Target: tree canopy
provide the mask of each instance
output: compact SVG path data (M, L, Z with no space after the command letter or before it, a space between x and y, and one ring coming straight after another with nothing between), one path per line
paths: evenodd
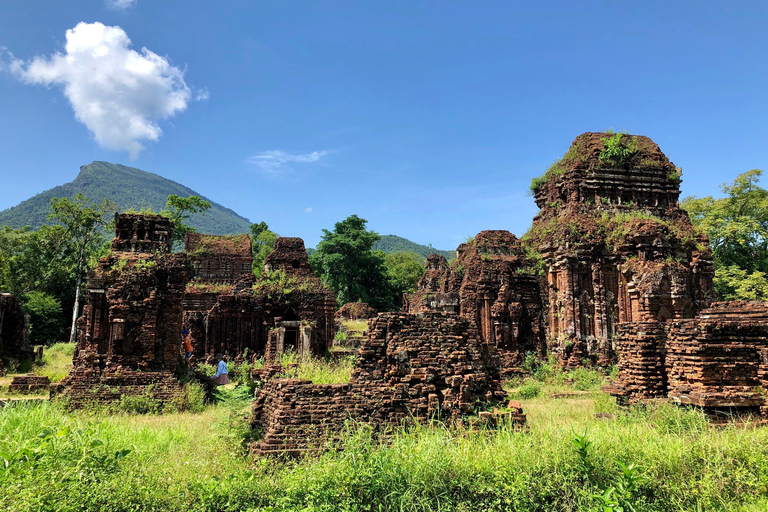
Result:
M768 223L768 190L757 185L764 171L756 169L739 174L732 184L722 184L723 197L717 199L711 196L700 198L694 196L685 198L680 205L688 211L693 223L707 234L712 250L716 268L715 285L719 300L764 300L768 299Z
M251 224L252 253L253 257L252 271L256 277L260 277L263 272L264 262L266 258L273 249L275 242L279 235L270 230L265 222Z
M189 225L185 221L194 214L207 212L211 207L211 202L201 199L199 196L193 195L186 198L171 194L168 196L165 209L160 213L169 218L174 224L174 241L183 242L187 232L193 232L197 230Z
M366 230L367 221L354 214L342 221L336 223L333 231L323 230L323 237L316 250L311 256L310 260L315 271L336 295L339 305L351 302L366 302L376 309L381 310L394 309L394 303L389 281L386 273L384 252L372 251L373 245L380 238L377 232Z

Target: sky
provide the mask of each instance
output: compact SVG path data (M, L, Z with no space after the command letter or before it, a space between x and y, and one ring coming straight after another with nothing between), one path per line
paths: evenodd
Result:
M284 236L299 236L314 247L325 230L352 214L367 219L369 229L449 250L483 229L505 229L522 236L538 211L528 192L530 180L564 154L578 133L611 129L650 136L683 172L682 195L717 195L721 184L752 168L768 168L768 3L743 1L559 1L299 1L27 0L0 0L0 210L75 178L80 166L98 160L130 165L177 181Z

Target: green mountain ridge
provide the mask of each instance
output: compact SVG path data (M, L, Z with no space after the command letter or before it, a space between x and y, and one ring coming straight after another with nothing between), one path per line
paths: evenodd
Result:
M29 226L36 229L46 222L50 209L50 200L54 197L74 197L79 191L93 201L100 201L105 198L115 203L118 211L151 209L159 213L164 207L168 195L173 194L184 197L195 195L211 201L201 194L183 185L153 173L122 165L99 161L95 161L89 165L82 166L77 177L71 182L52 188L23 201L18 205L0 212L0 225L8 225L14 228ZM251 222L230 209L212 201L208 212L191 216L187 223L202 233L227 235L250 232Z
M8 209L0 211L0 226L7 225L17 229L26 226L37 229L46 222L50 209L50 200L55 197L73 197L79 192L95 202L106 198L115 203L118 211L150 209L159 213L164 207L168 195L173 194L184 197L195 195L210 200L201 194L183 185L159 175L128 166L100 161L95 161L89 165L82 166L78 175L73 181L42 192ZM226 235L250 232L251 222L230 209L211 201L211 208L208 212L191 216L188 223L202 233ZM425 257L433 253L441 254L451 260L455 255L455 251L438 250L426 245L419 244L395 235L383 235L373 248L389 253L401 251L410 251Z
M434 253L442 255L449 260L455 258L455 250L452 251L435 249L429 245L424 245L416 243L404 238L394 235L382 235L380 240L374 244L374 250L381 250L386 253L401 252L413 252L425 258Z

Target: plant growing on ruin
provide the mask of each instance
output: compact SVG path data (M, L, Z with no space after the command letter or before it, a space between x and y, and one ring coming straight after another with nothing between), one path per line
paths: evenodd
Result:
M165 209L160 213L169 218L174 224L174 233L173 237L175 242L183 242L187 232L193 232L197 230L185 223L193 214L200 214L204 213L212 207L210 202L194 195L185 198L171 194L167 199Z
M623 133L617 133L600 139L604 146L599 156L600 160L604 163L618 167L622 167L626 165L633 156L637 153L638 147L636 138Z

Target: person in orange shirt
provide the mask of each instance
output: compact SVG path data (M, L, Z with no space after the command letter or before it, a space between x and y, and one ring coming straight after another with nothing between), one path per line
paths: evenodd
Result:
M183 349L185 353L185 361L188 362L193 352L193 347L191 335L189 331L185 331L185 336L182 343Z

